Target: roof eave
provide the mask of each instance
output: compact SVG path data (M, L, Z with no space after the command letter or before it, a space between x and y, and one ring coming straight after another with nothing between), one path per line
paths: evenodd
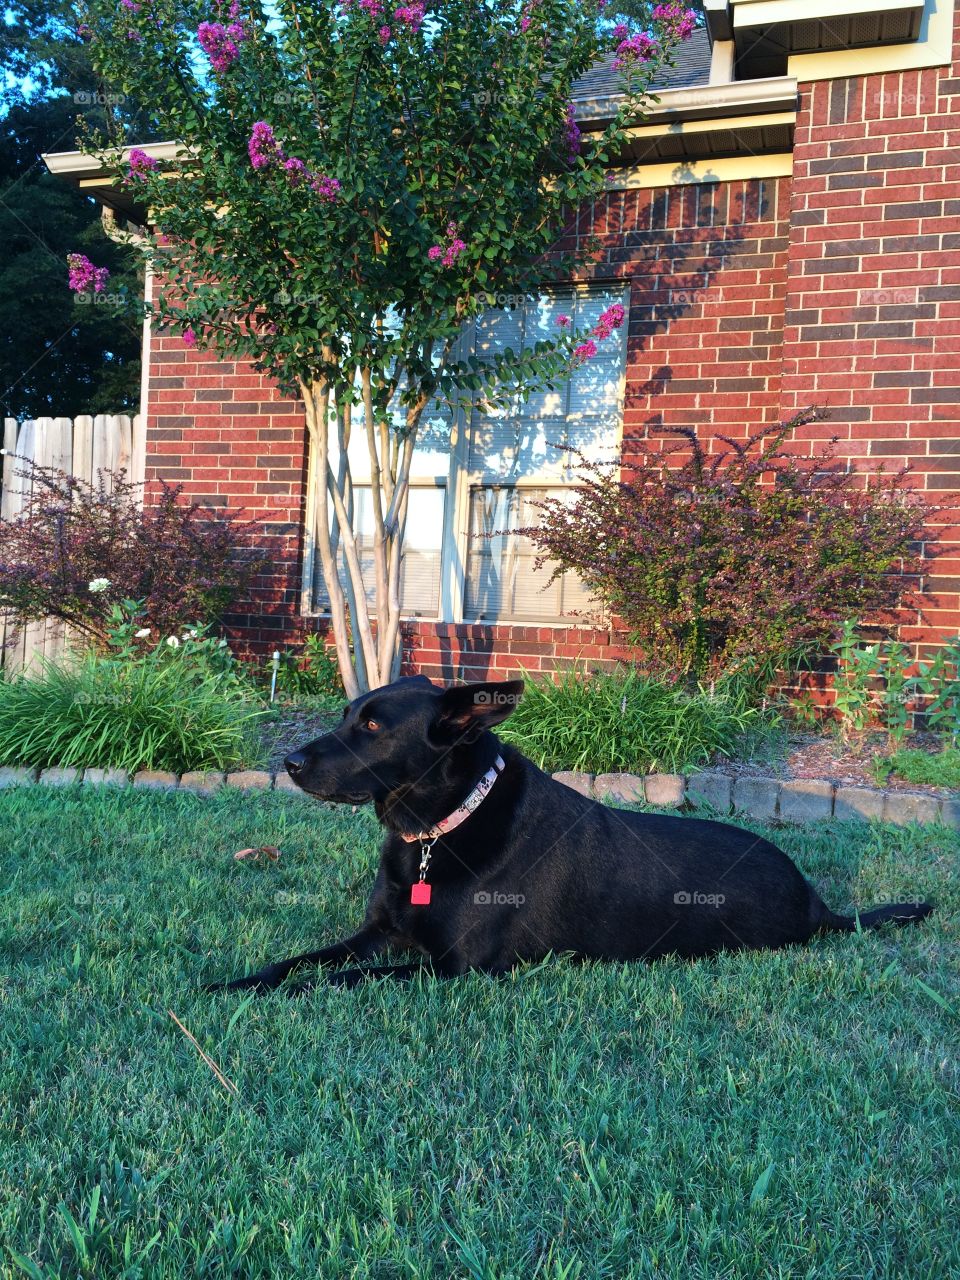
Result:
M652 125L662 123L764 113L796 109L798 101L798 83L795 77L783 76L745 81L736 81L660 90L644 115L644 123ZM577 120L580 125L599 130L614 117L622 99L622 95L607 95L586 99L580 99L575 103Z

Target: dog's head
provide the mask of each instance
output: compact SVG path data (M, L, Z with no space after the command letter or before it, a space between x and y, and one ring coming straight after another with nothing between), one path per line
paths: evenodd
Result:
M291 753L284 762L291 777L303 790L324 800L355 804L386 801L387 797L429 775L441 756L468 751L486 730L508 718L524 692L522 680L478 683L443 689L422 676L406 678L363 695L346 706L338 728Z

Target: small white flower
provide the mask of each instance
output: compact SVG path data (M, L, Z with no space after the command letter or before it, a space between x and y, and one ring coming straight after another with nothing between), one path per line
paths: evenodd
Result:
M198 631L195 629L190 629L185 633L184 638L187 639L198 639Z
M167 638L166 643L169 647L173 648L177 648L180 644L180 640L176 636L172 635Z
M151 634L151 628L148 627L142 628L135 633L135 638L140 639L148 638Z
M88 583L88 590L93 593L100 593L105 591L110 587L111 583L108 578L95 578Z

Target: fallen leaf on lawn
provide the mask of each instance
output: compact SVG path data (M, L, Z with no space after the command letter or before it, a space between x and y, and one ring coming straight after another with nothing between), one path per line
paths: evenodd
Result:
M281 855L278 846L260 846L242 849L234 854L234 859L241 861L259 862L264 859L273 862L278 861Z

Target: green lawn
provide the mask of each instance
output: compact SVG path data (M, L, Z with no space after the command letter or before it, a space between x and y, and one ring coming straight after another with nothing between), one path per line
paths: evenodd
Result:
M482 1278L486 1280L773 1277L941 1277L960 1274L958 1051L960 980L957 919L959 837L942 831L825 826L776 835L837 908L929 895L940 909L926 925L879 935L833 936L792 952L717 957L706 962L579 967L558 961L497 981L479 975L451 982L371 983L355 991L321 988L304 1000L205 996L198 984L340 936L358 923L376 859L377 829L370 815L333 812L293 796L192 796L30 788L0 793L4 868L0 930L4 959L0 1006L0 1273L5 1277L179 1277ZM261 869L232 861L238 847L278 843L282 862ZM236 1087L231 1098L167 1011L172 1010Z

